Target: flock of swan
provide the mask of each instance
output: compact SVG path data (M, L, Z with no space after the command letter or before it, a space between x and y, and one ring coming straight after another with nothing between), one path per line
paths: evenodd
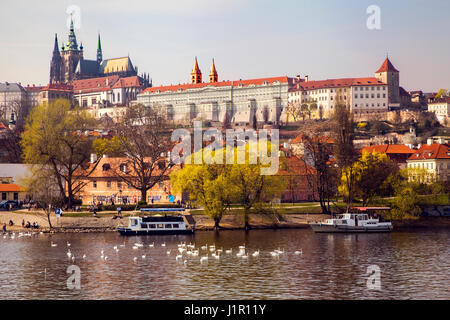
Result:
M189 258L193 258L198 257L200 264L206 263L210 260L219 260L224 256L233 256L233 248L225 249L221 248L217 248L215 244L211 245L204 245L197 247L191 243L180 242L176 248L170 248L164 249L167 256L175 256L175 261L186 265ZM250 257L257 258L263 253L258 249L252 252L243 245L240 245L234 253L237 258L244 260L248 260ZM145 244L136 242L131 246L131 250L135 251L135 255L132 259L135 263L139 260L145 260L150 252L143 250L146 246ZM268 255L276 258L288 254L279 248L278 249L268 252ZM66 245L68 249L67 254L68 259L73 261L76 259L70 249L71 244L67 241ZM113 249L117 254L121 250L126 247L125 243L120 245L114 245ZM105 249L100 250L100 260L107 261L108 257L105 253ZM303 253L302 249L293 252L294 255L302 255ZM156 247L154 242L148 245L148 249L152 249ZM161 243L160 245L161 249L166 247L166 243ZM52 248L58 244L51 242ZM86 255L84 254L81 259L86 259Z
M168 257L175 256L175 261L186 265L188 259L199 258L200 264L206 263L210 260L221 260L223 256L230 257L234 255L239 259L246 261L250 258L258 258L261 254L266 254L275 258L288 254L284 250L279 248L268 252L261 252L259 248L251 252L244 244L235 249L231 248L225 249L223 247L217 248L215 244L210 245L206 244L196 247L195 244L183 242L178 243L176 247L172 248L166 248L166 242L157 245L153 242L147 246L142 243L136 242L130 248L136 253L132 259L136 263L139 259L145 260L150 253L144 250L145 246L150 250L160 246L165 252ZM25 237L37 234L38 233L32 232L23 233L21 232L17 234L13 233L9 234L10 239ZM71 249L71 243L67 240L65 244L67 248L67 258L72 261L75 261L75 256ZM126 247L126 243L112 246L113 251L117 254ZM99 258L104 261L108 261L108 257L105 253L105 249L101 249L99 253ZM294 255L303 255L302 248L291 253ZM57 243L50 241L50 247L58 247ZM87 258L86 253L81 256L83 260ZM4 234L2 238L7 239L8 234Z

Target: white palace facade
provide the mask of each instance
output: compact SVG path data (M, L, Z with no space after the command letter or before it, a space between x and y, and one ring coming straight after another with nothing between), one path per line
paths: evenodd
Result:
M202 82L202 75L196 59L194 67L191 73L191 83L177 85L154 87L149 87L137 96L137 102L152 107L160 108L166 113L168 118L177 122L190 122L194 120L201 120L213 123L223 123L228 122L234 126L246 126L253 125L255 121L259 124L277 124L280 120L281 113L287 105L289 89L294 85L294 79L286 76L247 80L227 81L218 81L218 75L213 61L209 78L209 82Z

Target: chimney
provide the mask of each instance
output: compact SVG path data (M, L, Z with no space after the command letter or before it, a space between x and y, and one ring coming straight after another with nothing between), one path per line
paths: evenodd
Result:
M298 75L296 77L297 82L300 82L301 81L301 77L302 76Z
M97 155L95 153L91 153L90 158L90 160L91 164L95 163L97 160Z
M305 82L308 82L309 78L309 77L307 74L305 77Z
M433 139L432 138L428 138L427 141L427 145L429 145L433 144Z

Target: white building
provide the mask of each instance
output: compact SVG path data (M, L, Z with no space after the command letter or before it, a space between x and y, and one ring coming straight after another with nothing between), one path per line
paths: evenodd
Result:
M0 83L0 119L4 119L14 124L17 120L18 113L18 109L26 105L27 99L27 95L25 89L18 83L10 83L6 82L4 83Z
M310 105L314 103L318 106L313 115L317 118L320 110L324 118L329 117L333 112L336 105L341 104L349 106L355 116L366 114L379 114L384 113L389 110L399 108L400 104L399 72L392 64L387 57L381 67L375 72L374 77L333 79L314 81L309 80L307 75L305 79L301 79L290 89L289 96L289 104L300 105L305 104Z
M117 75L112 76L79 80L72 81L73 89L73 97L75 104L91 109L110 108L125 106L131 101L136 99L137 95L143 90L143 86L138 76L127 77L123 78Z
M447 119L447 123L450 116L450 97L444 97L433 101L428 104L428 111L433 112L434 112L439 122L444 123Z
M315 102L317 105L316 115L322 109L324 119L328 117L334 112L334 107L338 104L349 105L353 113L379 113L388 111L388 85L375 78L349 78L347 79L334 79L318 81L310 81L306 79L296 84L289 92L289 103L301 105Z
M217 72L213 61L208 83L202 82L202 75L196 60L191 76L191 83L147 88L137 96L137 102L149 106L160 108L166 113L169 119L180 122L189 122L193 120L201 120L223 123L228 116L229 122L235 126L240 125L244 126L253 125L255 118L258 123L274 124L279 122L282 109L287 106L289 88L293 85L294 79L285 76L247 80L227 81L218 81Z

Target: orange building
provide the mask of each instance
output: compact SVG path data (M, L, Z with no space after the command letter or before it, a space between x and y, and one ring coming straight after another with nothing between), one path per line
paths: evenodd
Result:
M125 174L127 178L135 176L130 165L127 165L125 158L103 157L99 162L92 173L87 177L82 179L83 186L80 191L79 195L82 203L87 205L95 203L113 204L133 204L139 201L144 200L148 203L170 203L173 195L174 202L181 201L181 194L173 194L169 181L169 173L179 168L175 166L167 170L160 182L147 191L147 199L142 199L140 190L134 188L120 177ZM93 162L87 170L88 172L93 169L94 163ZM161 171L155 170L155 177L159 175Z

